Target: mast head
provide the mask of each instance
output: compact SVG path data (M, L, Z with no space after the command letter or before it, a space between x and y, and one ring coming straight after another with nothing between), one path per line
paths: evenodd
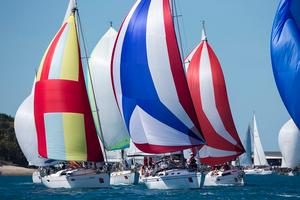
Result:
M70 15L75 14L75 13L77 10L77 1L75 0L70 0L68 6L68 7L65 14L64 22L68 19Z
M200 40L204 41L207 41L206 31L205 26L205 21L204 20L200 21L202 22L202 39Z

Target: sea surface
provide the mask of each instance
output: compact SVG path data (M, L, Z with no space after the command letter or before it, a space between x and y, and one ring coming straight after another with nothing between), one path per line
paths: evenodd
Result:
M91 199L123 200L148 200L161 200L159 199L167 200L171 199L178 200L199 199L204 200L209 199L232 200L257 199L262 200L266 199L270 200L285 199L300 199L300 176L296 176L292 177L275 175L271 175L267 176L245 176L245 186L233 187L204 187L203 189L191 190L148 190L144 185L112 187L111 189L89 189L81 190L57 189L48 189L41 185L32 184L31 177L10 177L0 176L0 200L13 199L40 199L47 200L53 199L57 200Z

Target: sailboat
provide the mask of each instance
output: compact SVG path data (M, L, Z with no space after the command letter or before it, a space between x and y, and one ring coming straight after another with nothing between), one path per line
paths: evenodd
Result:
M126 129L116 102L113 91L111 79L111 60L114 44L117 37L117 33L111 26L109 29L99 41L91 54L89 61L91 80L89 80L90 76L86 76L88 80L87 80L89 98L92 106L93 115L97 130L98 135L103 145L105 152L106 162L121 166L111 172L110 181L111 185L137 184L139 180L139 173L134 169L125 166L126 163L124 150L129 148L129 135Z
M137 0L120 28L113 52L112 63L112 78L114 91L121 114L127 129L133 142L137 148L146 153L157 154L167 153L179 151L205 144L188 89L173 22L169 0ZM203 181L203 175L201 172L191 171L185 168L165 168L154 170L152 174L142 179L148 189L168 189L201 188Z
M299 92L300 82L300 75L299 71L300 59L300 44L299 40L300 34L300 29L299 25L300 21L299 14L300 2L296 0L281 0L278 7L274 21L272 30L270 47L273 72L277 87L283 102L287 110L291 117L291 119L284 124L280 131L278 139L279 146L287 167L294 169L295 167L300 165L300 156L299 152L300 146L300 104L299 106L300 98Z
M269 168L269 165L266 158L261 142L258 130L257 125L255 114L253 114L252 124L252 128L250 132L252 140L253 140L253 161L254 159L253 165L251 168L247 169L244 170L246 174L251 175L249 174L256 175L267 175L272 174L272 172Z
M102 162L104 161L101 149L93 119L86 88L81 60L77 29L77 23L75 16L77 9L75 0L71 0L66 15L66 19L47 49L41 62L37 75L34 90L34 117L38 142L38 152L40 156L44 158L65 161L79 161ZM74 169L64 169L54 173L42 175L42 181L44 185L50 188L105 188L110 186L109 180L111 175L104 169L87 169L78 167Z
M201 163L209 165L213 167L217 165L222 165L234 160L245 151L237 133L231 113L227 95L224 77L219 61L208 42L203 21L202 41L188 56L185 61L185 68L189 89L197 115L197 118L204 136L206 143L199 151ZM211 170L205 177L204 186L231 185L243 185L243 171L236 169L231 169L226 165L224 171Z

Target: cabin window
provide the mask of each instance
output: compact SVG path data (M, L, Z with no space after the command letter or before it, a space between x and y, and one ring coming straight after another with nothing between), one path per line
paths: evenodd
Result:
M193 180L190 176L188 179L191 184L193 181Z

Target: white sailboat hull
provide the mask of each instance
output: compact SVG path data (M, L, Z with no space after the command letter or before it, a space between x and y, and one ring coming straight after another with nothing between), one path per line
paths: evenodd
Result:
M172 169L174 170L170 170L164 171L159 173L155 176L144 177L142 180L145 185L146 185L148 189L192 189L201 188L203 185L204 174L200 172L189 172L188 170L182 169Z
M34 173L33 171L32 178L33 183L37 184L41 184L42 183L41 176L39 171L35 171Z
M243 181L244 172L240 170L226 170L228 171L221 172L219 171L215 173L212 171L209 172L205 177L204 186L240 186L244 185L244 179Z
M51 188L106 188L110 187L110 177L109 173L98 173L94 170L87 170L83 169L77 170L78 169L70 171L63 170L53 174L42 177L42 182L46 187Z
M139 182L139 174L138 172L134 172L130 170L125 171L113 172L112 172L110 176L110 184L113 185L129 185L138 184Z
M248 169L244 170L245 174L248 175L269 175L273 173L271 170L265 169Z

